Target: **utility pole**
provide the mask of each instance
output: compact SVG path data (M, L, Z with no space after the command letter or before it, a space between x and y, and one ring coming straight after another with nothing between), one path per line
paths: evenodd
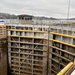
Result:
M70 11L70 0L69 0L68 5L68 10L67 17L67 21L69 19Z

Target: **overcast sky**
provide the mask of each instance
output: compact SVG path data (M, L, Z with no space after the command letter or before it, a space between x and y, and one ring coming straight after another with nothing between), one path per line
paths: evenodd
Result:
M15 15L22 14L28 14L38 16L45 16L49 17L62 18L66 18L67 17L68 5L68 1L70 0L0 0L0 12L8 13L13 14L17 14ZM70 7L70 17L75 17L75 0L71 0Z

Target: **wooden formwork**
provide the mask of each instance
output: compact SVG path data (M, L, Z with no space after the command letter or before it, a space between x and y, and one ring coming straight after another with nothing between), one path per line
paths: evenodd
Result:
M4 25L0 25L0 38L6 38L6 26Z
M69 31L65 30L66 33L64 33L64 30L60 29L62 30L61 33L59 29L55 30L57 31L53 30L53 32L51 32L51 36L52 36L50 40L50 55L49 53L50 57L49 55L50 62L50 66L49 66L51 70L50 69L51 73L50 74L56 75L59 71L60 73L60 70L64 68L67 64L75 59L75 53L74 55L75 51L75 46L74 42L75 38L74 33L72 31ZM68 33L70 32L71 34Z
M0 75L7 75L7 53L6 40L6 27L4 25L0 25Z
M8 53L9 61L9 65L11 69L11 74L14 75L12 74L19 75L46 75L46 71L47 59L47 41L42 38L34 36L36 35L34 34L40 34L39 32L35 31L28 31L30 30L26 31L21 29L20 28L17 32L14 28L13 31L10 29L8 31ZM19 32L20 34L17 36L17 35ZM29 36L29 33L32 33L30 34ZM30 36L31 34L33 35L31 36Z
M50 70L48 74L51 75L55 75L64 67L71 61L73 61L75 57L75 36L74 32L70 31L72 30L67 31L66 29L62 30L62 27L60 30L59 28L49 29L51 30L50 35L48 32L48 31L45 32L44 30L49 30L47 28L45 29L44 27L43 31L42 30L41 32L42 28L39 28L37 31L37 28L33 27L35 28L20 26L7 26L8 36L8 53L9 61L9 65L11 69L11 73L17 75L46 75L47 67ZM49 46L49 59L47 60L47 54L48 56L47 52ZM50 37L48 40L48 36L49 34L50 36ZM49 60L49 64L47 64L48 60ZM36 28L35 29L35 30L32 29ZM45 37L43 36L44 34L45 36ZM49 41L49 45L48 44Z

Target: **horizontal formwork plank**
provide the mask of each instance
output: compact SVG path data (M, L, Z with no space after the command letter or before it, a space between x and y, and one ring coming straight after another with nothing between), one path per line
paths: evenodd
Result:
M21 30L17 29L7 29L8 31L12 31L23 32L31 32L42 33L46 33L46 31L42 31L36 30L25 30L19 29Z
M33 61L44 63L43 60L38 60L34 59ZM29 59L24 57L20 57L21 60L22 59L27 60L31 60L33 59ZM10 57L15 59L16 58L20 59L19 58L19 57L13 56Z
M50 39L52 42L55 42L67 45L68 46L75 47L75 45L66 43L67 42L58 41L60 40Z
M28 55L41 57L47 57L47 54L35 54L23 52L15 52L9 51L9 53L17 54L21 54L25 55L23 54Z
M8 37L14 37L25 38L32 38L36 39L47 40L47 38L34 36L24 36L12 35L8 35Z
M36 45L47 46L47 44L40 44L40 41L39 43L27 42L15 41L7 41L11 43L16 43L25 44L29 44Z
M16 75L17 75L21 74L18 72L13 73Z
M60 36L63 36L69 38L74 38L75 40L75 36L66 34L57 33L53 32L50 33L52 34Z
M52 60L58 63L59 64L60 64L65 67L66 65L62 63L61 63L57 60L53 58L49 58Z
M31 67L27 66L22 65L24 66L19 65L21 66L13 64L11 66L11 69L15 69L19 70L19 68L26 69L28 70L32 70L32 65ZM14 68L17 67L18 67L18 68Z
M32 71L28 70L30 71L23 70L19 69L21 70L17 69L13 69L13 68L10 70L17 71L24 72L25 73L32 74Z
M53 46L50 45L50 47L60 51L70 55L73 56L75 56L75 54L66 50L64 50L60 48Z
M47 51L46 50L33 48L28 48L22 47L12 46L8 46L8 48L20 49L24 49L31 50L43 51Z
M52 70L55 74L59 73L55 71L56 70L51 69L51 72Z
M37 67L33 68L32 69L32 66L31 67L23 66L16 65L12 64L11 67L11 69L14 69L19 70L20 67L22 69L33 70L31 69L35 70L36 71L43 71L41 72L45 71L45 69L46 67L42 69L40 68L35 68ZM18 68L14 68L17 67L18 67Z
M57 67L56 64L51 64L52 67L53 65L53 67L58 69L58 65Z
M72 60L65 58L67 57L64 57L60 55L53 52L49 52L51 53L67 61L70 62Z
M44 64L38 64L27 62L29 63L25 62L19 61L21 62L18 61L12 60L10 61L14 63L15 62L16 63L20 63L29 65L38 66L44 67Z

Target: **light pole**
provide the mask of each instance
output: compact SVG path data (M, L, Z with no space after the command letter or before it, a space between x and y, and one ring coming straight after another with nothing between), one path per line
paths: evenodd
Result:
M67 17L67 21L69 19L70 11L70 0L69 0L68 5L68 10Z

